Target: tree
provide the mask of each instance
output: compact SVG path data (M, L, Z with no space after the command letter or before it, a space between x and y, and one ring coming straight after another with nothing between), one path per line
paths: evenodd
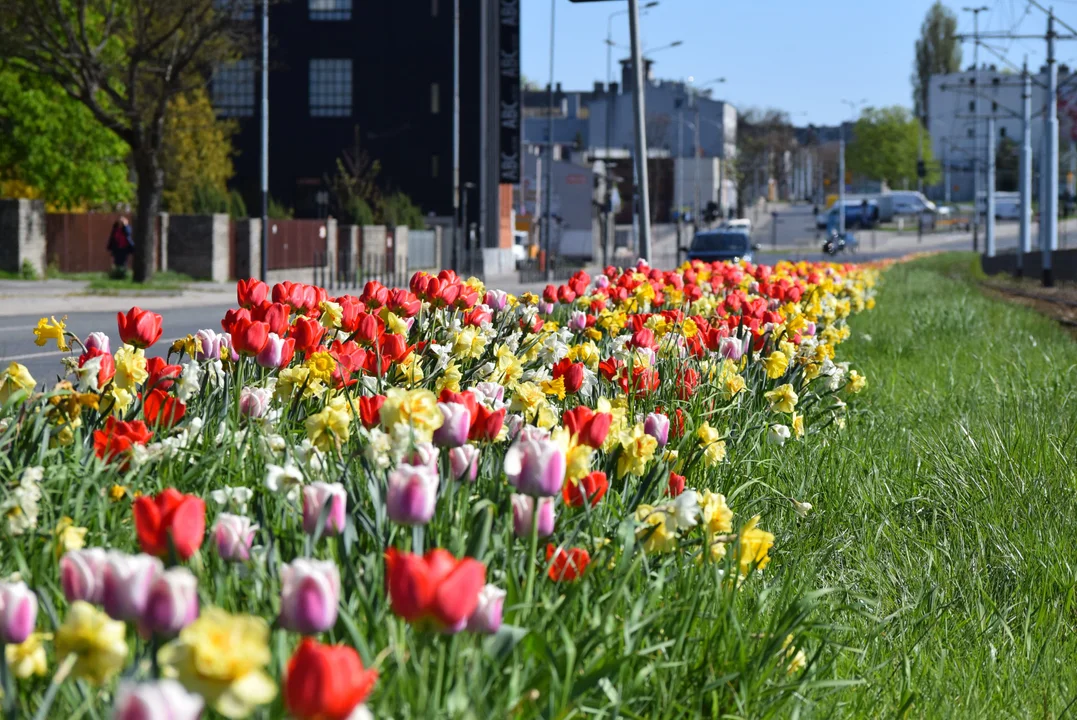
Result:
M766 184L770 178L775 177L781 182L785 169L782 159L785 152L793 149L795 145L795 134L787 112L775 109L760 110L751 108L738 117L737 136L737 151L732 174L737 190L737 214L743 217L745 204L752 189L757 193L766 193Z
M1003 137L999 140L996 150L996 191L1011 192L1018 190L1018 177L1019 173L1017 143L1011 137Z
M918 132L923 132L923 155L927 170L926 184L938 183L939 172L934 163L929 134L918 126L918 121L912 117L907 108L894 106L887 108L866 108L853 127L854 140L847 147L846 156L847 167L853 173L875 180L885 180L895 187L905 182L915 185L917 178Z
M210 212L226 212L229 203L227 185L234 173L231 139L237 129L235 121L218 119L205 89L199 87L177 96L171 100L166 118L161 160L164 182L162 196L164 207L169 213L190 214L206 209L205 200L212 195L221 198L224 208ZM200 196L201 207L196 207L196 194Z
M962 53L960 43L956 37L957 21L956 14L937 0L928 11L922 24L920 37L915 44L914 71L912 75L914 113L927 127L929 82L932 75L956 72L960 69Z
M0 177L9 192L17 187L20 195L43 199L50 208L62 210L113 205L129 201L132 195L126 160L129 148L115 134L99 125L85 106L69 97L59 86L45 78L27 74L14 64L9 64L0 71Z
M137 181L136 199L134 279L146 282L156 267L155 217L161 205L164 184L162 153L165 146L166 120L174 98L204 84L200 72L237 58L250 29L250 0L0 0L0 44L6 57L17 59L27 71L56 83L70 97L83 104L101 126L108 129L127 144Z

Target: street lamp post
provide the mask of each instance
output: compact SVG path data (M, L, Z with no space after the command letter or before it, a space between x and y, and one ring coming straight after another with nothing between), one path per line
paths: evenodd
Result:
M977 118L978 108L977 96L980 91L978 53L979 42L978 29L978 17L980 12L990 10L986 5L978 7L962 7L963 11L972 13L974 20L974 61L973 66L975 89L972 95L971 113L973 117L973 131L974 147L972 164L973 168L973 206L973 252L978 250L979 213L978 198L980 186L979 153L979 122Z

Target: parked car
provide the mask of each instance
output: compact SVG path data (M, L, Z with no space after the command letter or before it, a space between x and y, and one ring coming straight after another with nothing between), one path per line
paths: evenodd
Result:
M745 231L750 237L752 230L751 220L747 218L740 218L738 219L732 219L726 222L724 226L726 229L733 230L741 229Z
M867 214L864 213L864 201L860 201L854 204L847 202L845 206L845 228L870 228L879 222L879 207L874 201L867 201ZM836 203L826 214L825 219L821 225L817 217L817 229L833 229L838 227L838 207Z
M700 260L705 262L726 261L741 259L751 262L753 251L760 249L757 244L752 244L749 235L742 228L733 230L726 229L701 231L694 236L691 246L686 249L688 260Z

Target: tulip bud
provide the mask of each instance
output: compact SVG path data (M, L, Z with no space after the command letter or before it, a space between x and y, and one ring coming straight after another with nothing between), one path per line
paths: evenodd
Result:
M508 301L508 295L505 291L494 289L490 289L486 291L485 304L495 311L502 311L507 307Z
M471 419L469 411L464 404L450 402L437 404L443 418L443 424L433 434L433 443L443 447L459 447L467 442Z
M15 645L23 643L33 631L36 621L38 605L36 596L23 581L16 582L0 582L0 646L7 644Z
M103 598L102 603L107 614L114 619L126 622L140 619L145 609L150 591L156 579L163 570L163 563L157 558L146 554L130 555L118 552L111 552L108 557L104 575Z
M308 635L329 630L336 624L340 591L340 580L337 565L332 561L320 561L300 558L282 566L280 572L282 587L280 625L286 629Z
M607 288L609 285L609 278L605 275L598 275L595 281L595 286L598 288Z
M435 508L439 483L438 473L425 465L411 465L403 463L389 474L386 503L388 517L398 523L408 525L424 525L432 518Z
M659 413L649 413L646 417L644 424L644 432L648 435L656 439L659 446L665 446L668 442L670 423L669 419L666 415Z
M401 462L410 465L425 466L437 474L438 470L439 450L431 443L426 442L416 444L411 452L404 455Z
M282 339L277 333L269 332L266 343L261 350L255 357L257 364L268 369L280 369L290 364L294 355L295 342L293 338Z
M173 567L157 576L149 592L140 621L140 627L149 632L172 637L198 617L199 605L197 593L197 580L191 571L183 567Z
M511 499L513 518L513 525L515 536L522 538L530 538L533 529L533 525L537 523L538 537L547 537L553 533L555 526L555 519L553 499L547 497L535 498L528 495L512 494ZM538 509L536 518L535 505L537 501Z
M313 535L316 530L318 521L327 502L331 504L323 529L323 535L335 535L343 532L345 525L345 516L347 497L343 485L339 483L314 482L303 487L303 528L305 533Z
M544 301L540 301L538 304L538 308L539 312L548 315L553 313L555 307L555 303Z
M504 468L509 481L522 493L534 496L554 496L560 491L565 477L566 465L565 451L559 444L534 433L526 433L526 428L505 454Z
M573 311L568 322L568 329L577 332L581 332L587 330L587 321L586 314L580 311Z
M506 591L488 583L479 594L478 605L467 621L467 629L472 632L487 634L495 634L502 625L503 607L506 595Z
M239 404L239 409L241 414L247 417L254 418L260 418L264 416L268 408L271 397L270 391L266 388L250 387L243 387L240 393Z
M459 481L465 479L470 482L474 482L477 477L478 468L479 448L473 445L463 445L463 446L451 449L449 453L450 467L453 478Z
M197 720L201 717L204 701L200 695L187 691L177 680L169 679L139 683L125 680L120 681L115 697L115 703L112 716L113 720Z
M246 562L250 556L250 551L258 525L251 524L251 520L247 517L223 512L218 518L214 530L214 536L218 554L223 560L235 562Z
M61 585L66 599L70 603L80 600L99 605L103 599L104 573L108 557L107 551L100 548L90 548L69 551L61 558L60 565Z
M211 360L220 359L220 349L222 336L211 329L201 329L194 336L199 342L200 349L196 350L195 359L200 360Z
M107 334L95 331L90 333L83 343L86 351L91 351L96 350L104 354L111 354L110 345L110 340Z
M735 362L740 360L745 351L745 342L739 338L735 337L724 337L719 342L719 354L724 358L729 359Z

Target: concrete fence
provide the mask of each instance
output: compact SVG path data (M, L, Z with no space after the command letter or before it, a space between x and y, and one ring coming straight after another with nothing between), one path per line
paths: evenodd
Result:
M1051 255L1051 266L1055 280L1070 281L1077 281L1077 249L1055 250ZM1017 268L1017 254L1012 252L997 255L992 258L984 256L980 259L985 274L992 275L1005 273L1014 274ZM1038 278L1042 276L1043 260L1042 253L1037 251L1022 254L1022 274L1026 277Z

